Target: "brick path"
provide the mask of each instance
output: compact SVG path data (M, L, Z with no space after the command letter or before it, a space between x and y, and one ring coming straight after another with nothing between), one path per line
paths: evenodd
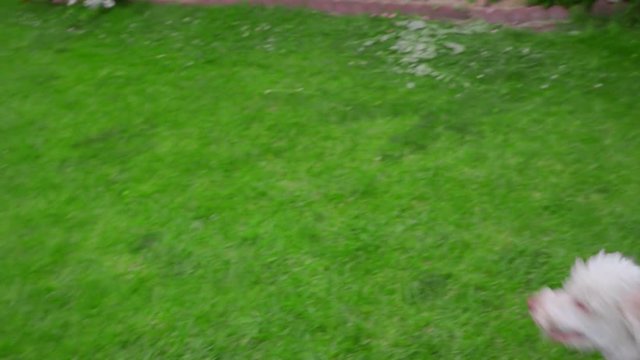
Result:
M520 0L504 0L492 5L486 0L480 0L470 3L466 0L295 0L150 0L155 3L175 3L187 5L228 5L246 3L263 6L304 7L336 15L354 15L363 14L392 17L397 14L419 16L425 19L448 20L467 20L476 19L509 26L530 28L536 30L550 30L560 21L567 20L569 16L568 10L559 6L554 6L547 8L540 6L527 6ZM624 8L625 3L612 3L607 0L597 0L592 9L594 15L608 16ZM67 0L50 0L55 3L63 3Z
M419 16L426 19L449 20L463 20L478 19L492 23L543 30L552 29L555 23L568 18L568 12L565 8L558 6L551 7L512 5L508 6L494 5L486 6L470 4L465 0L458 2L454 0L445 2L423 1L355 0L151 0L157 3L176 3L192 5L228 5L249 2L247 3L264 6L304 7L336 15L348 15L367 14L375 16L393 16L397 14Z

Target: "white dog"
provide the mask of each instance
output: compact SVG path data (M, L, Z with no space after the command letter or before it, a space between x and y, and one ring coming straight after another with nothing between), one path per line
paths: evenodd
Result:
M577 260L571 271L571 277L565 281L563 289L553 290L546 288L528 299L529 311L534 321L549 338L570 347L584 351L599 351L608 360L640 360L640 268L632 261L617 253L608 254L602 252L585 262Z

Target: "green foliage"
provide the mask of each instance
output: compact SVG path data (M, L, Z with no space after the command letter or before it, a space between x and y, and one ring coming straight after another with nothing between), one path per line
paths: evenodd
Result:
M529 0L529 5L540 5L548 7L557 5L570 8L574 19L583 22L611 22L620 24L624 26L637 26L640 22L640 0L623 0L620 9L608 17L594 17L589 15L596 0Z
M632 26L634 27L640 25L640 0L633 0L628 2L628 6L620 13L615 15L614 20L626 26Z
M576 6L581 6L586 8L590 8L596 0L528 0L529 5L539 5L549 7L557 5L569 8Z

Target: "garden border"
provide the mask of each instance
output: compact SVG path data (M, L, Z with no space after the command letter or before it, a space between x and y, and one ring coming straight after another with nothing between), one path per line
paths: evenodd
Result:
M566 8L559 6L553 6L546 8L542 6L511 5L503 6L502 3L491 4L489 0L481 0L472 4L465 1L462 5L452 5L440 2L435 3L428 1L410 0L265 0L148 0L153 3L160 4L202 5L219 6L245 4L270 7L277 6L296 8L307 8L335 15L365 15L391 17L398 15L415 16L430 20L448 20L453 21L476 20L483 20L489 23L525 28L539 31L552 30L558 23L568 20L570 15ZM624 9L626 5L625 1L613 0L596 0L591 9L591 13L596 16L610 16ZM50 0L54 3L65 3L67 0Z
M536 30L549 30L554 28L556 24L569 18L568 10L560 6L554 6L547 8L540 6L525 6L505 8L493 5L485 6L472 5L468 6L458 6L435 4L426 2L410 1L358 0L150 0L155 3L193 5L219 5L247 4L271 7L278 6L297 8L307 8L335 15L367 15L392 17L397 14L419 16L425 19L438 20L453 20L457 21L477 19L492 23L510 26L530 28Z

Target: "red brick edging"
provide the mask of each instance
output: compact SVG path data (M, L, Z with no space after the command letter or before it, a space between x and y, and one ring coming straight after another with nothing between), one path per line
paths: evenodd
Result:
M547 8L540 6L532 6L509 8L504 8L492 6L478 6L460 7L449 5L435 5L427 2L407 1L371 0L149 0L155 3L194 5L220 5L247 4L266 6L302 7L337 15L348 15L367 14L375 16L386 16L394 14L421 16L426 19L445 20L460 20L477 19L486 21L490 23L533 28L540 30L545 30L553 28L556 22L568 19L569 15L568 10L560 6L554 6ZM597 0L591 11L596 15L610 15L621 8L625 4L612 4L605 0ZM66 0L51 0L58 3Z
M564 20L568 18L569 14L565 8L558 6L547 8L540 6L509 8L479 7L457 7L449 5L435 5L424 2L405 2L377 0L150 0L157 3L176 3L188 5L225 5L249 3L253 5L295 7L303 7L338 15L355 15L359 14L380 15L386 15L395 14L420 16L426 19L447 20L457 20L480 19L491 23L518 26L530 24L534 27L541 25L547 28L558 20Z

